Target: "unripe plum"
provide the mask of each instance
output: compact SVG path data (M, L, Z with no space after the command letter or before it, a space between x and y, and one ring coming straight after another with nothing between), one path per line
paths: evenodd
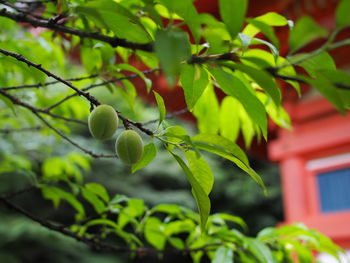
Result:
M117 129L118 127L119 119L117 114L113 108L114 107L104 104L96 107L91 113L88 120L88 124L90 132L92 135L94 137L102 140L111 138Z
M117 138L115 146L116 152L121 160L126 164L131 165L137 163L141 158L143 154L144 148L142 139L138 133L136 131L132 130L125 130Z

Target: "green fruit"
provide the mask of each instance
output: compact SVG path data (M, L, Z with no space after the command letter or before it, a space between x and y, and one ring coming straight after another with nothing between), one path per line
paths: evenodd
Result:
M116 141L115 147L116 151L116 152L121 160L126 164L131 165L137 163L141 158L143 154L144 148L142 139L138 133L133 130L124 130L119 136Z
M89 117L88 122L89 129L92 136L98 139L107 139L111 138L117 129L119 120L118 116L114 109L111 106L107 105L99 105L92 111Z

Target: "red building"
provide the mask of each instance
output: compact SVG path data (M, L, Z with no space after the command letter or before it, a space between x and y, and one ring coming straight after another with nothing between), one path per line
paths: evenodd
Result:
M293 123L293 130L289 131L275 127L270 128L274 138L266 145L258 146L258 151L267 153L269 159L279 163L281 172L283 200L284 204L285 223L303 222L308 226L319 230L345 248L350 249L350 114L343 116L327 101L316 94L312 88L304 87L302 99L298 99L294 91L289 94L286 89L284 93L284 105L289 112ZM337 0L291 0L257 1L250 0L248 16L256 16L271 11L281 13L289 19L295 20L304 15L312 16L319 24L329 30L335 27L335 21L334 16ZM175 89L171 90L166 89L166 84L164 78L157 78L158 88L170 109L177 110L182 109L185 105L182 93ZM350 55L349 48L341 48L331 53L337 65L343 69L350 69ZM218 16L217 1L207 0L196 0L196 4L199 12L208 12ZM286 29L277 32L283 44L280 53L284 54L288 51ZM305 48L305 50L317 48L323 41L314 42ZM350 34L350 30L341 33L340 38Z

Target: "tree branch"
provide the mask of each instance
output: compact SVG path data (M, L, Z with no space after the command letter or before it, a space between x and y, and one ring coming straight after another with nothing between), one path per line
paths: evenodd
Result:
M37 116L45 125L51 129L56 133L62 138L67 141L74 146L79 149L86 153L95 158L118 158L117 155L113 154L111 155L101 154L97 154L89 150L84 148L80 145L72 140L57 129L54 127L41 116L40 115L40 114L34 111L33 110L33 114Z
M13 104L21 106L28 109L33 112L37 112L45 114L50 116L54 118L61 119L69 122L73 122L81 125L85 125L86 127L87 123L85 122L80 120L69 118L64 117L56 114L51 113L48 111L44 109L37 108L33 106L22 101L16 97L0 89L0 94L8 98Z
M87 91L96 87L103 86L108 84L113 83L124 80L128 80L137 78L140 76L137 74L133 74L129 75L117 78L113 78L109 80L94 84L92 84L80 90L84 91ZM69 95L52 105L46 108L46 110L51 110L66 101L75 96L79 95L78 93L74 93ZM146 75L149 74L159 71L160 71L160 68L156 68L152 69L143 71L141 72Z
M89 32L80 30L73 28L67 27L59 24L53 23L48 20L41 20L27 16L26 14L16 14L12 12L9 12L3 8L0 12L0 16L5 17L17 22L21 22L28 23L35 27L41 27L50 29L56 31L78 36L82 38L86 38L98 40L109 44L113 47L119 47L117 46L128 48L135 50L141 50L151 52L153 51L153 43L139 43L131 42L125 39L103 35L99 33L95 32Z
M34 63L26 58L19 54L2 49L0 49L0 53L4 54L4 55L12 57L26 64L35 68L44 73L48 76L53 78L69 87L78 93L78 95L85 97L87 99L96 106L101 104L94 97L87 93L83 91L82 91L69 82L70 81L65 80L49 71L42 67L42 66L43 65Z
M40 218L32 214L26 210L9 200L5 196L0 196L0 201L10 208L25 216L33 221L50 230L57 232L93 247L99 249L111 251L117 253L128 253L126 254L135 253L138 255L155 254L188 254L201 251L205 252L207 251L214 250L223 243L213 243L207 244L197 248L171 249L158 250L158 249L147 247L141 247L134 249L127 247L122 247L114 245L104 242L100 241L96 241L95 239L84 236L80 236L64 227L61 226Z
M0 48L0 53L4 54L4 55L12 57L22 62L39 70L44 73L48 76L53 78L69 87L74 90L77 94L86 98L92 104L96 106L102 104L95 98L88 93L76 87L68 81L63 79L42 67L41 64L37 64L25 58L21 55L10 51L4 50ZM142 123L132 121L127 118L123 116L117 111L118 117L124 122L126 122L136 127L141 131L150 136L153 136L153 132L148 129L143 127ZM40 112L48 114L47 110L38 110L30 105L26 104L22 102L23 103L15 103L24 106L29 109L34 113ZM18 101L18 99L12 96L4 91L0 89L0 93L7 97L11 99L11 96L13 101Z
M4 91L13 90L23 89L38 88L48 86L59 83L61 82L57 80L53 81L52 81L44 83L29 84L16 86L4 87L0 87L1 90L6 90ZM94 74L92 75L83 77L66 79L66 81L71 81L73 82L78 81L95 78L101 75L99 74Z

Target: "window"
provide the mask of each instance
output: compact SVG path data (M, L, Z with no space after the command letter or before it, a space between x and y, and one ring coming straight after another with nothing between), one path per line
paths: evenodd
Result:
M346 168L317 173L316 177L317 177L318 188L321 212L330 212L346 210L350 210L350 167L346 167Z

